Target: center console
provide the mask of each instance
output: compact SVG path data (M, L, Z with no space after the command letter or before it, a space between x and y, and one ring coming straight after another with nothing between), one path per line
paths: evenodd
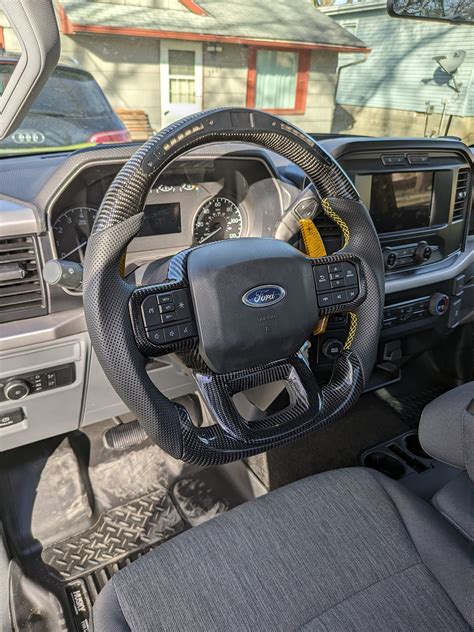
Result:
M471 270L457 266L464 256L468 231L472 189L472 157L461 143L447 139L401 140L338 138L323 141L323 145L340 163L353 181L373 220L382 248L385 269L386 291L384 314L378 356L379 366L390 369L390 373L374 371L374 381L369 390L399 378L398 362L405 353L405 342L412 336L433 332L433 340L458 326L469 309L469 293ZM312 351L316 366L329 372L347 337L347 323L329 319L325 333L319 336ZM319 229L324 238L332 233L325 223ZM334 251L341 244L334 239Z

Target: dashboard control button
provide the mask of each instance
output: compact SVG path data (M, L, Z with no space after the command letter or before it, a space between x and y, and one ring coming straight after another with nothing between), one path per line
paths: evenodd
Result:
M156 295L149 295L143 300L141 305L142 315L145 327L146 328L152 327L161 324L160 313Z
M415 257L416 261L421 262L429 260L432 254L432 248L425 242L420 242L417 247L415 253Z
M449 306L449 298L447 295L440 293L435 293L431 298L429 304L429 313L435 316L440 316L444 315L447 311Z
M398 155L392 154L394 155L383 155L381 158L383 164L386 165L395 165L404 164L406 163L406 159L405 155Z
M173 326L164 328L164 332L165 342L168 343L172 343L178 341L180 337L179 336L179 330L177 325Z
M408 162L411 164L428 164L430 159L428 154L416 154L414 155L408 155Z
M7 400L19 400L27 397L30 392L30 385L24 380L18 379L14 379L6 384L4 388L4 395Z
M461 296L463 292L466 278L465 274L460 274L462 275L459 275L453 280L452 293L455 296Z
M461 312L461 300L460 298L453 301L449 312L448 327L450 328L454 328L458 326L460 322Z
M169 312L161 314L161 320L163 324L164 324L176 321L176 314L173 310L173 312Z
M326 293L322 294L318 294L318 303L320 307L327 307L332 305L333 303L333 295L330 293Z
M359 289L356 287L354 288L348 288L346 291L347 302L349 302L355 300L359 293Z
M346 302L347 302L347 295L345 290L340 290L338 291L333 293L333 303L334 305L338 304L342 304Z
M328 271L327 266L317 266L314 270L314 274L316 285L318 291L324 291L330 289L330 284L329 275Z
M159 305L163 305L167 303L173 302L173 298L171 293L163 293L161 294L156 295L157 301Z
M175 306L176 320L184 320L190 318L191 314L190 313L189 298L186 290L183 289L172 292Z
M154 344L160 345L165 343L165 339L163 331L163 329L155 329L153 330L149 330L146 332L146 336L148 340Z
M343 342L336 338L332 338L334 339L329 339L324 342L321 349L322 353L326 358L330 359L334 359L338 357L343 348Z
M172 312L175 310L175 306L173 302L168 302L170 303L161 304L159 305L159 309L160 313L165 313Z
M187 322L189 323L185 323L178 325L179 335L180 338L186 338L197 335L196 334L196 327L194 323L192 322Z
M19 408L17 409L0 413L0 429L8 427L23 421L24 417L22 409Z
M394 268L397 263L397 261L398 257L396 252L390 249L386 249L383 254L384 258L385 268L388 270Z

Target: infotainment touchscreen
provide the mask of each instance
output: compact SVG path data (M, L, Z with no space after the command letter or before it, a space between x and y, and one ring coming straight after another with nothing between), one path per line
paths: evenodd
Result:
M181 232L181 212L179 203L167 203L163 204L147 204L144 209L144 220L140 231L137 236L140 237L158 235L172 234Z
M373 174L372 179L370 201L370 213L378 233L395 232L428 227L430 223L432 202L433 178L433 172L423 171L421 172L402 172Z

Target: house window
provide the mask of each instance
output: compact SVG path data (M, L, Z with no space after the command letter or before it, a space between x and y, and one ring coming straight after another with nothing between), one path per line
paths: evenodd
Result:
M196 98L195 91L195 55L194 51L180 50L169 50L169 93L170 103L188 104L195 103Z
M262 48L250 48L249 53L248 85L247 90L247 106L281 114L288 113L303 114L305 110L307 90L309 75L310 51Z

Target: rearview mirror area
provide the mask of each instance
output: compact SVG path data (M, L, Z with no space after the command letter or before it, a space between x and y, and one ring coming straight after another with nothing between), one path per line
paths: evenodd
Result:
M387 0L387 9L389 14L394 17L442 21L464 24L474 24L474 4L473 0Z
M60 53L60 38L52 0L0 0L0 10L3 14L2 19L7 20L19 42L22 51L19 59L8 60L3 56L4 66L1 74L0 101L0 140L15 130L26 114L30 105L43 87L58 62ZM2 49L6 45L2 42ZM0 56L0 65L3 57Z

